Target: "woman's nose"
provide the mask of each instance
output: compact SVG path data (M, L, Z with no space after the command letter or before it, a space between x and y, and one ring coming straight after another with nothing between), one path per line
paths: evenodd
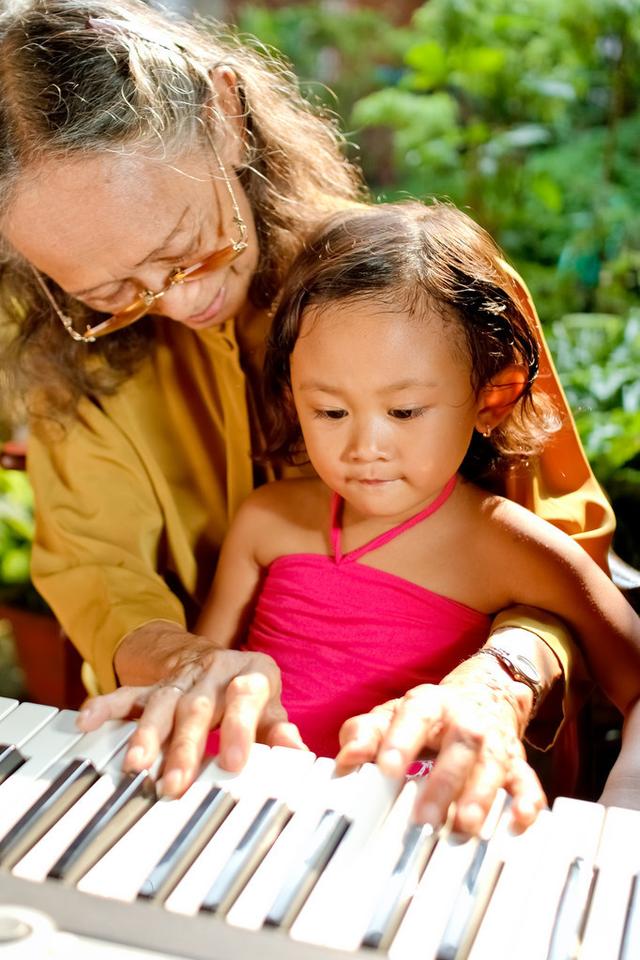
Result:
M160 297L154 302L152 312L176 320L182 320L197 312L202 299L201 280L191 282L175 283L170 285L165 277L164 282L148 287L155 292L164 291Z

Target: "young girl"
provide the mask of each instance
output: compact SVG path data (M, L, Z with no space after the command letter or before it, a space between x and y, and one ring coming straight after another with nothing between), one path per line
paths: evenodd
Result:
M306 744L320 755L335 755L342 722L423 683L434 683L484 644L493 614L519 602L555 613L572 628L597 676L612 676L606 664L611 640L622 653L608 693L624 713L640 693L640 621L604 573L569 537L523 508L490 492L500 474L517 470L553 439L558 419L535 395L538 343L519 302L519 292L490 237L464 214L447 205L424 206L414 202L345 212L334 217L312 236L294 263L275 312L266 359L266 404L273 411L269 455L310 462L314 475L273 483L256 490L243 504L225 541L210 600L199 627L218 645L234 645L272 655L281 670L283 704Z

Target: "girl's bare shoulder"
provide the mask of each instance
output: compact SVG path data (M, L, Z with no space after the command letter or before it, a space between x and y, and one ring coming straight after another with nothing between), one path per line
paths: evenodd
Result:
M304 521L309 516L317 516L320 509L329 509L330 494L325 485L316 476L278 480L264 485L254 490L244 503L243 508L253 513L255 518L260 516L284 522L294 523Z
M274 482L256 489L243 503L234 522L234 528L250 538L255 555L261 564L266 565L279 555L308 552L324 552L327 548L330 505L330 492L318 478L294 478Z
M523 506L499 495L489 493L470 483L467 495L477 518L478 532L487 546L501 552L506 560L521 554L528 557L555 559L559 562L570 562L583 558L583 551L568 534Z

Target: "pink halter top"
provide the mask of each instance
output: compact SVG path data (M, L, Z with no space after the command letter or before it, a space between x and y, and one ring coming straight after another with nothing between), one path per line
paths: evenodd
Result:
M402 694L420 683L436 683L455 666L482 646L489 632L489 616L387 572L356 562L362 557L425 520L445 503L457 483L454 476L434 501L421 512L355 550L341 553L341 498L334 494L331 505L331 542L334 556L304 553L277 557L270 565L259 597L245 648L272 655L282 672L282 700L291 721L297 724L305 743L320 756L334 756L339 748L338 734L343 721Z

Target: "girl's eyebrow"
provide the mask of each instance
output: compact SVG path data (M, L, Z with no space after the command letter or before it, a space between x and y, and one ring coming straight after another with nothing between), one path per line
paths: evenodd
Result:
M183 226L186 217L191 207L187 205L182 212L175 226L159 245L151 251L142 259L132 265L132 269L136 269L143 265L163 252L179 233ZM82 297L98 290L102 287L123 281L115 280L116 279L81 290L71 291L67 291L70 296L77 297Z
M406 389L418 388L430 388L438 385L436 381L430 381L408 378L389 384L385 384L378 393L386 393L399 392ZM338 386L316 380L307 380L300 383L300 390L307 391L315 390L328 393L339 393L340 389Z

